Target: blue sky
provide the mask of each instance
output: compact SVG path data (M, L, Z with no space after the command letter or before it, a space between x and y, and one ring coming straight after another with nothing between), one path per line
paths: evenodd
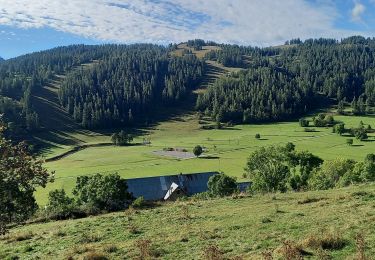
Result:
M37 0L0 0L0 57L9 58L31 52L52 48L57 46L81 43L88 44L149 42L161 44L184 41L195 38L247 45L267 46L280 44L291 38L303 38L330 37L338 39L353 35L375 36L375 0L188 0Z

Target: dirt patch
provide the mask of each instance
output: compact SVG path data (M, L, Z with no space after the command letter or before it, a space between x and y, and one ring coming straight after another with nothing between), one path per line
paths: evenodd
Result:
M195 158L195 156L194 154L190 152L176 151L166 151L161 150L157 151L153 151L152 153L156 155L161 156L171 157L179 159L188 159Z

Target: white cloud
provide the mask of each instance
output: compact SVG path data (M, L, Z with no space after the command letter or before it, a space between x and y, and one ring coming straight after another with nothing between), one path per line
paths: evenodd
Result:
M366 7L361 3L357 1L354 4L354 6L351 13L352 17L352 20L358 22L358 21L362 21L362 16L365 11L366 11Z
M194 38L202 38L222 42L232 42L242 44L264 45L277 44L291 38L328 37L342 38L355 32L336 30L333 25L338 15L333 7L328 4L313 5L301 0L285 0L281 1L269 0L126 0L27 0L0 0L0 24L15 26L23 28L34 28L49 27L54 29L104 41L129 43L136 42L154 42L158 43L179 42ZM352 13L360 15L364 12L360 9Z

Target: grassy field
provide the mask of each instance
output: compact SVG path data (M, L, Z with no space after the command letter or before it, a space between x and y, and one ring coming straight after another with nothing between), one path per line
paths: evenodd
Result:
M295 143L298 150L307 150L327 160L339 157L350 158L361 161L367 154L375 151L375 135L371 134L370 139L365 142L355 140L353 146L346 145L346 137L332 133L332 128L316 128L316 132L306 132L295 122L291 122L257 125L241 125L219 130L201 130L196 114L190 114L163 122L153 128L145 129L138 129L141 134L135 138L135 143L142 143L144 137L151 140L151 145L138 145L122 147L109 146L88 148L56 161L44 164L48 169L56 171L56 180L45 189L39 189L35 196L40 204L45 204L49 190L57 188L64 188L69 192L73 187L77 176L89 174L118 172L122 177L127 178L211 171L222 171L241 180L247 159L251 152L262 146L291 142ZM202 158L180 159L158 156L152 152L166 148L184 148L190 151L197 144L205 146L208 150ZM79 139L81 143L86 143L90 144L110 141L110 136L103 134L86 134L79 133L65 133L73 138ZM361 120L366 124L375 125L375 119L371 117L336 116L335 119L345 122L346 127L356 127ZM45 152L49 155L54 155L63 150L67 150L73 146L66 145L62 148L53 145L50 150ZM261 134L261 139L257 141L254 137L256 133Z
M62 221L28 225L12 229L10 234L0 239L0 259L86 259L106 259L93 257L104 256L110 259L142 259L141 254L150 256L150 259L225 259L220 257L224 255L227 259L262 259L262 253L267 251L277 259L283 256L285 250L290 253L302 252L307 259L357 259L357 244L361 247L361 243L356 243L356 236L362 233L365 243L364 250L369 259L375 255L375 210L375 184L369 184L342 189L316 192L293 193L247 197L233 197L203 201L172 202L141 210L131 210L83 219ZM208 258L206 254L216 254L216 258ZM321 245L326 250L318 250ZM287 246L282 246L288 240Z

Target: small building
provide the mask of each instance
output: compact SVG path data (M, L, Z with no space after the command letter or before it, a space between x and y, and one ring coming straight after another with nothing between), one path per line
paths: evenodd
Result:
M127 179L128 191L136 198L143 196L145 200L174 200L178 197L188 195L188 196L207 191L208 189L207 184L210 177L214 175L219 174L218 172L205 172L203 173L199 173L183 174L164 176Z

